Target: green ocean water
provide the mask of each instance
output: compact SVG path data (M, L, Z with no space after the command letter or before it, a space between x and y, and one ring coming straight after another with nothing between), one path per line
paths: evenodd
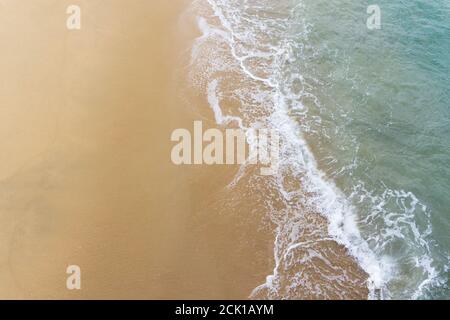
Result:
M273 196L284 202L288 212L301 212L307 208L325 215L330 222L329 233L336 241L345 245L369 276L370 297L392 299L450 299L449 277L450 263L450 0L380 0L375 2L354 0L205 0L210 8L200 15L199 27L203 34L194 45L193 57L199 52L202 44L209 42L203 62L201 76L206 79L209 94L215 102L213 109L220 109L221 99L233 99L241 104L237 110L220 110L226 118L217 120L222 125L228 117L238 118L249 127L263 124L278 129L282 139L280 172L266 184L271 191L266 200L269 207ZM301 231L304 227L296 215L279 217L283 212L273 209L274 221L278 221L274 253L276 264L273 272L262 287L274 298L295 298L296 290L313 290L318 297L327 297L327 290L339 296L339 287L353 281L347 274L318 251L306 255L291 248L301 247ZM321 277L330 286L321 287L308 280L308 274L296 272L297 263L304 264L316 271L314 256L324 260L334 271L332 276L317 271L312 277ZM381 16L381 29L369 30L366 23L370 15L367 11L368 5L379 5ZM303 188L297 189L285 181L299 180ZM227 81L226 73L231 73L233 81Z
M332 178L357 209L359 229L385 267L384 274L390 298L450 298L449 284L450 248L450 0L376 1L381 11L381 30L370 30L364 26L368 15L365 8L373 2L340 0L322 1L303 0L302 10L295 14L305 19L309 25L309 34L300 64L311 84L310 89L320 103L305 102L309 113L302 119L306 134L320 167Z

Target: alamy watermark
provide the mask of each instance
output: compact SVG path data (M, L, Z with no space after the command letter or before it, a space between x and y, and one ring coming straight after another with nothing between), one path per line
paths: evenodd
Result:
M66 10L66 13L69 15L66 21L66 26L68 30L80 30L81 28L81 8L77 5L69 5Z
M379 6L377 5L369 5L367 8L367 12L370 16L368 18L366 22L367 28L370 30L374 30L381 29L381 10Z
M68 15L66 22L66 26L68 30L81 30L81 9L79 5L72 4L67 7L66 12ZM367 7L367 12L370 16L367 18L366 25L369 30L374 30L381 29L381 10L378 4L372 4Z
M260 172L261 175L274 175L278 169L279 164L280 142L279 134L276 130L262 129L225 129L225 134L219 129L213 128L203 131L203 122L194 120L193 135L188 129L182 128L174 130L171 135L171 142L178 142L173 147L171 153L171 159L174 164L179 165L240 165L244 164L261 165Z
M81 268L77 265L69 265L66 270L66 273L69 274L66 281L66 285L67 289L72 290L80 290L81 288Z

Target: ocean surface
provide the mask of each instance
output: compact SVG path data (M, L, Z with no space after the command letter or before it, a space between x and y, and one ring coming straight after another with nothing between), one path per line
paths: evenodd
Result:
M192 47L193 82L206 91L218 124L248 128L269 127L278 129L282 136L281 165L277 175L262 182L266 185L267 201L275 225L274 272L253 294L261 292L268 298L295 298L297 290L311 290L319 298L335 297L354 278L319 250L295 251L308 245L302 232L306 227L298 212L318 214L328 219L327 237L345 246L368 277L369 298L394 299L450 299L449 279L450 263L450 63L450 0L381 0L374 2L353 0L201 0L194 3L200 35ZM368 5L377 4L381 10L381 30L369 30L366 25ZM312 272L298 271L298 265L309 265ZM319 260L332 272L316 268ZM239 183L239 175L232 184ZM318 277L327 281L317 282Z

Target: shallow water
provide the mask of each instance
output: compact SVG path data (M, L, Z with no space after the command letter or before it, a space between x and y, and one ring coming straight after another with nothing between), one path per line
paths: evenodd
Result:
M317 2L305 3L306 15L312 17L311 45L320 48L318 56L312 59L311 64L322 64L320 70L315 69L322 85L312 87L321 104L311 108L307 118L313 115L324 121L317 124L309 122L307 138L315 149L320 166L336 183L355 207L362 236L376 254L384 269L383 274L389 298L448 298L449 238L448 206L450 202L447 186L450 176L449 106L450 96L449 78L450 64L450 27L449 4L444 2L408 1L380 2L382 17L382 30L370 31L362 27L354 27L365 18L365 2L358 5L333 0L325 9ZM320 30L320 37L316 37L314 30ZM315 12L322 12L323 16L317 17Z
M271 180L254 182L266 185L270 193L266 200L277 228L275 246L275 270L264 285L268 297L291 298L300 286L316 292L316 297L333 297L349 283L359 286L361 278L345 270L346 262L337 266L323 249L295 252L304 240L305 212L318 212L329 220L328 236L346 247L369 277L370 298L449 298L449 219L450 193L446 190L450 177L450 125L450 53L450 4L445 1L378 1L381 11L381 30L368 30L366 25L368 1L272 0L208 0L198 11L198 24L203 34L194 45L191 56L197 70L192 77L193 84L214 83L214 92L207 93L221 103L223 115L233 119L238 117L245 128L261 125L276 127L282 135L282 160L279 174ZM318 258L334 272L326 273L322 269L314 271L317 286L307 280L305 269L296 270L301 263L317 268ZM282 211L275 203L284 202ZM317 278L325 279L323 287ZM219 125L227 121L218 118Z

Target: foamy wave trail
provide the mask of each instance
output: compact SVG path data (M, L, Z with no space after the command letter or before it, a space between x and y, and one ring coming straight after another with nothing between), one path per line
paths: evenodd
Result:
M329 136L342 134L343 128L335 125L326 117L349 117L345 110L339 109L323 112L322 99L327 98L314 89L323 85L320 72L308 63L308 59L320 56L324 49L313 45L309 35L314 28L305 15L306 7L301 0L260 1L226 0L195 1L193 10L198 16L198 26L202 34L192 46L191 79L193 84L207 93L210 106L218 125L237 125L242 128L275 128L281 135L280 168L276 176L265 178L252 177L250 181L257 187L266 190L266 203L272 222L276 225L274 249L274 270L265 283L255 289L251 296L261 298L352 298L362 285L368 288L369 298L420 298L429 287L442 285L446 270L438 269L433 262L430 217L427 209L412 192L392 189L385 185L382 194L366 189L364 181L352 176L362 161L355 156L351 162L341 166L332 153L321 153L321 169L305 135L326 141ZM350 192L344 193L333 180L344 175L351 177ZM392 246L401 244L409 254L400 258L391 255ZM360 145L356 136L342 141L357 151ZM367 275L361 274L345 256L349 253ZM415 278L406 280L408 271L402 270L406 258L409 269L414 271ZM230 186L235 185L245 173L245 165ZM425 227L416 223L418 213L425 222ZM344 246L345 251L334 242Z

